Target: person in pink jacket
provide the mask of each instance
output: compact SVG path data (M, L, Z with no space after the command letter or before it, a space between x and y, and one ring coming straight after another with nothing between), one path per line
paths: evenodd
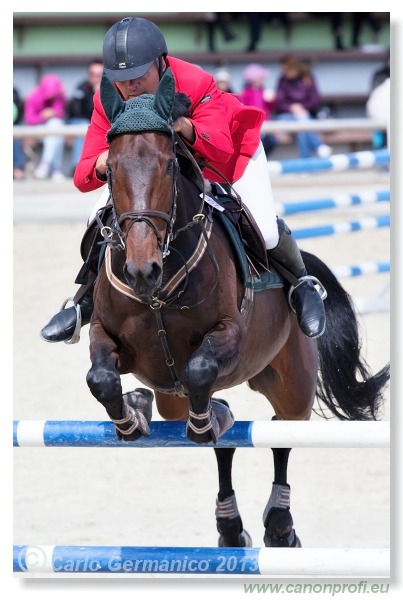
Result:
M265 121L271 120L272 111L275 105L275 96L274 91L266 88L265 81L268 76L270 71L258 63L250 63L243 72L244 84L243 89L239 95L239 100L246 106L254 106L259 108L265 112ZM261 139L267 158L275 148L277 144L276 137L270 133L261 133Z
M202 157L215 169L222 173L223 178L218 177L214 170L203 169L205 178L221 182L229 181L248 207L261 231L269 254L301 281L292 292L292 304L302 331L309 337L316 338L324 332L326 318L322 299L307 273L297 244L284 222L276 217L266 157L260 138L260 129L266 113L258 108L244 106L234 95L218 90L213 76L199 67L168 55L165 38L157 26L147 19L126 17L111 27L104 38L103 51L104 73L114 84L124 101L145 94L155 94L162 75L169 66L174 79L176 91L187 95L191 103L189 117L179 117L172 126L196 156ZM74 184L83 192L92 191L105 185L109 149L106 135L111 126L102 105L99 90L94 94L94 110L87 133L81 157L74 174ZM41 331L41 336L45 341L54 342L70 340L76 330L76 323L80 321L76 306L60 310ZM92 291L80 302L81 324L89 323L92 312ZM90 221L109 198L107 186L90 215Z
M44 125L50 129L57 129L60 125L64 123L65 111L67 99L64 86L62 82L57 75L51 74L47 74L42 77L38 86L33 89L28 95L25 102L24 119L27 125ZM62 172L62 165L64 145L64 138L56 135L44 136L43 143L42 152L39 164L34 172L35 177L39 179L45 179L51 176L55 180L59 180L64 178Z

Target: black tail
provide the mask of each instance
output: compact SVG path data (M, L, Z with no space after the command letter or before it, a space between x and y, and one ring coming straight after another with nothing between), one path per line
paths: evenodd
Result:
M307 252L302 253L308 273L318 278L327 290L328 296L324 302L326 313L326 332L318 339L319 359L319 377L317 391L317 398L325 404L333 414L342 420L376 420L381 406L384 400L382 392L390 377L389 370L389 363L382 368L377 374L371 375L368 365L362 357L358 323L351 298L327 266L316 256Z

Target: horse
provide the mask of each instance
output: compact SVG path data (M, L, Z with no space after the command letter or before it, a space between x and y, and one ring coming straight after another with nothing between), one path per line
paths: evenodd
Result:
M156 94L145 94L124 102L105 75L101 85L101 102L110 121L108 169L111 221L101 229L106 249L94 288L94 308L89 333L91 366L86 379L92 395L104 406L119 438L127 441L150 435L153 396L160 416L165 420L186 421L186 437L198 444L212 443L217 461L219 486L216 513L219 546L252 546L252 541L243 526L232 484L231 470L235 448L214 448L220 437L235 421L228 403L215 394L245 382L269 401L278 420L310 420L316 396L326 419L325 409L341 420L377 420L389 374L389 364L373 375L362 354L358 325L352 300L326 264L313 254L302 252L308 271L326 287L326 333L317 339L307 338L300 330L286 296L286 285L281 275L270 285L256 286L258 259L238 250L231 231L239 232L239 218L244 209L223 211L226 189L217 187L215 197L201 173L201 167L171 127L175 111L184 110L169 68L161 78ZM265 546L299 547L301 543L295 531L290 508L290 487L286 477L290 449L273 448L274 484L263 515ZM131 373L146 387L122 394L121 374ZM261 268L260 275L275 276L275 268Z

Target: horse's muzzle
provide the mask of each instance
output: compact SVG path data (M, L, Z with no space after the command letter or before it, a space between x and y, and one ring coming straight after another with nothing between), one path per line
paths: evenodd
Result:
M127 283L133 290L136 295L151 295L159 288L162 278L162 267L157 261L150 261L141 266L137 266L133 261L126 261L124 268L124 275Z

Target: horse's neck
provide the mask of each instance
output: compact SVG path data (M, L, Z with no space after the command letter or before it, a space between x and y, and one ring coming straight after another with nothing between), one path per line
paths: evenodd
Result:
M202 204L202 193L201 182L196 180L196 175L191 179L181 174L179 178L178 185L177 213L176 222L176 228L180 228L186 226L188 223L193 221L193 217L200 212L203 207Z

